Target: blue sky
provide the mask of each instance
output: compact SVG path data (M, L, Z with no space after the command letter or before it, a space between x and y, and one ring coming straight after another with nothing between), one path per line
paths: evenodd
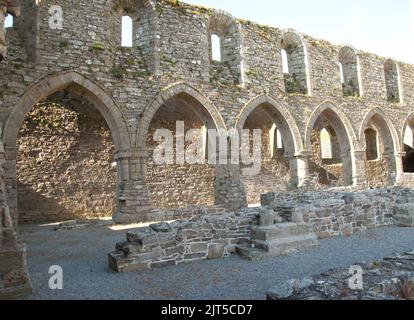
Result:
M247 0L186 0L186 2L225 10L237 17L280 28L292 28L317 38L322 38L337 44L345 43L350 44L359 49L364 50L403 61L414 63L414 0L288 0L257 0L253 1ZM6 26L10 25L11 17L6 18Z

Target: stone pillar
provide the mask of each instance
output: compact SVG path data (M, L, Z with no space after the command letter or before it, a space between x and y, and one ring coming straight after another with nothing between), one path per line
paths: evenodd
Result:
M342 161L343 169L343 182L345 186L349 186L353 184L353 175L354 173L352 167L352 159L350 153L350 151L344 151L346 152L342 152L340 156Z
M403 185L404 183L404 167L403 160L406 155L406 152L400 152L396 154L396 185Z
M215 205L223 205L227 210L234 211L242 208L247 207L247 200L245 190L240 178L240 165L228 164L226 165L219 165L216 167L215 190Z
M289 162L290 178L289 185L289 189L293 190L297 189L299 184L298 171L298 163L297 159L294 155L288 154L286 152L285 157Z
M298 186L301 187L309 187L312 183L309 171L309 159L310 159L312 155L312 151L307 150L303 150L303 151L295 155L296 161L297 172L298 182Z
M144 150L134 150L131 152L126 152L118 153L115 157L118 165L117 192L117 210L113 215L114 222L119 223L133 223L150 221L152 214L154 211L150 201L150 195L145 183L145 154Z
M242 184L240 176L240 164L236 164L232 163L231 150L231 139L228 139L227 154L223 153L220 153L217 147L218 161L219 164L216 165L215 190L215 204L224 206L227 210L234 211L248 206L247 199L243 184Z
M364 150L354 150L353 155L354 162L353 165L353 185L356 187L362 187L366 186L367 181L366 176L366 172L365 168L366 162L366 151Z
M381 157L385 161L387 165L388 175L388 185L395 185L397 180L397 174L398 174L397 170L399 170L395 161L399 162L398 161L397 155L396 155L391 151L387 151L389 152L384 152ZM401 170L402 168L402 157L401 159Z
M5 57L7 53L7 46L5 36L4 23L5 17L9 14L10 14L16 17L20 15L20 8L19 1L17 0L0 0L0 61L2 61Z
M24 244L18 242L16 233L12 221L9 210L6 192L5 191L5 171L4 166L6 162L3 143L0 140L0 300L7 299L15 299L26 295L32 293L30 278L29 280L26 262L26 249Z

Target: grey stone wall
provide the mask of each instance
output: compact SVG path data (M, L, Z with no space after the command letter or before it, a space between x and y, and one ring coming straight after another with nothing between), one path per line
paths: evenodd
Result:
M398 205L412 202L413 196L413 190L401 188L390 188L388 189L380 189L360 192L342 191L307 192L271 193L262 196L262 205L267 206L278 212L283 216L284 211L293 214L297 212L303 215L304 221L312 226L315 232L320 239L338 236L348 236L356 232L364 231L370 229L394 224L394 214Z
M386 184L405 183L402 162L404 155L402 133L412 114L414 81L412 77L414 66L397 61L401 92L401 103L388 102L385 58L358 50L348 55L358 61L349 73L358 78L359 96L344 96L339 70L341 46L292 31L268 27L235 18L216 10L194 6L171 0L149 1L110 1L96 0L76 3L68 0L49 1L45 0L30 9L22 6L22 17L15 19L16 29L7 32L9 55L0 65L0 71L4 76L0 81L0 120L4 125L3 139L6 147L6 176L10 210L15 221L17 210L16 206L15 143L23 117L35 103L63 87L89 100L103 115L111 130L115 146L115 158L118 163L117 216L119 220L145 220L151 206L148 187L145 183L148 154L146 143L148 129L157 110L175 96L183 92L194 97L202 107L193 101L186 105L190 109L204 110L204 122L216 127L235 128L246 119L258 101L271 101L270 106L274 111L273 122L283 123L290 172L295 186L311 182L309 166L312 156L311 131L323 112L335 131L342 146L346 141L346 148L341 158L347 183L362 186L368 183L364 156L365 142L362 133L373 118L378 125L386 147L382 157L386 160L389 179ZM238 168L225 166L216 169L214 202L236 208L246 203ZM300 67L300 75L306 75L306 93L287 93L281 60L282 40L288 31L292 39L301 39L302 49L290 65ZM134 48L120 48L120 17L126 14L134 18ZM221 32L224 62L217 65L210 61L210 33ZM63 30L49 28L50 10L51 4L61 6L63 10ZM29 41L28 30L37 30L36 41ZM34 9L38 18L29 19Z
M86 217L92 218L110 217L116 208L116 170L113 166L113 144L110 131L101 114L89 103L66 92L59 92L36 105L26 117L19 133L17 161L19 223L34 223L60 221Z
M250 209L236 215L226 212L222 209L212 207L203 209L204 214L187 221L180 221L169 224L165 223L154 224L127 234L127 241L116 244L116 251L109 254L109 267L115 271L122 272L144 270L175 265L200 260L222 258L236 252L236 245L247 243L251 236L251 225L257 222L255 211Z

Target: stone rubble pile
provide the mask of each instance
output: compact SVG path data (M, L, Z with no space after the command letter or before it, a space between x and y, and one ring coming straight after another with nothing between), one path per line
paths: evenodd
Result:
M284 286L269 290L267 297L268 300L414 300L414 250L406 253L385 258L381 261L374 261L355 265L357 265L362 268L362 290L352 290L349 283L352 276L349 268L333 269L327 272L317 276L300 280L296 279L291 280ZM358 279L354 278L351 283L357 284Z

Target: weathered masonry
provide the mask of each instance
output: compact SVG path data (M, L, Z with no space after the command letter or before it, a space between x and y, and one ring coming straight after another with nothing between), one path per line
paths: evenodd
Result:
M17 244L15 233L18 223L60 220L71 216L101 216L113 214L114 220L119 223L156 220L161 216L158 209L173 210L190 205L222 205L231 213L259 201L262 194L286 191L303 187L319 189L348 186L360 189L414 184L414 66L360 51L348 45L339 46L290 30L277 29L234 18L226 12L189 5L173 0L98 0L84 1L62 0L0 0L0 46L1 198L2 213L1 236L9 242L7 254L22 254L23 248ZM153 162L154 133L158 128L174 129L177 121L184 121L186 130L195 129L262 129L262 170L257 176L245 176L239 165L179 165L158 166ZM27 283L22 280L5 282L2 275L0 287ZM13 26L4 30L3 23L7 15L13 15ZM131 26L129 35L120 35ZM8 272L0 264L1 275ZM22 268L24 259L16 260ZM283 70L284 59L289 69ZM42 203L42 208L29 205Z

